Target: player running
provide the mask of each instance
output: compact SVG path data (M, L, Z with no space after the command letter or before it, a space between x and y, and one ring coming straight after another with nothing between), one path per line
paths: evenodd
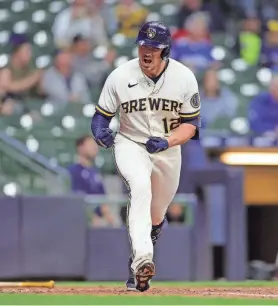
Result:
M151 279L155 273L155 267L153 261L153 248L159 238L167 209L176 194L179 182L181 165L181 145L192 139L199 139L200 100L197 81L192 71L180 63L170 58L171 40L170 30L161 22L147 22L139 31L136 42L139 47L139 57L129 61L117 68L108 76L96 107L96 112L92 118L91 129L97 143L101 146L107 148L113 147L113 153L117 170L128 188L130 197L127 214L127 227L130 239L131 249L131 254L129 262L130 277L126 283L128 290L135 290L144 291L149 289ZM120 126L115 138L109 126L110 121L119 109L120 116Z

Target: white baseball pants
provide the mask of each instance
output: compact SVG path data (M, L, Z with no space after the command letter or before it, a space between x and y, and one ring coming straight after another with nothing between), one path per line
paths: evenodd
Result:
M127 213L127 226L129 234L133 259L132 268L135 272L137 267L142 261L147 259L152 261L153 257L153 248L151 236L152 225L157 225L161 223L164 218L166 212L176 193L179 183L181 164L181 150L180 146L176 146L159 153L149 154L143 145L136 143L117 133L113 150L117 170L129 189L130 195L130 202Z

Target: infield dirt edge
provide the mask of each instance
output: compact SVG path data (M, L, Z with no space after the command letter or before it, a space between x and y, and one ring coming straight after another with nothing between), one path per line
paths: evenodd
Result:
M61 295L81 295L104 296L172 296L195 297L203 297L248 298L278 299L278 288L272 287L214 287L197 287L167 286L151 287L151 289L146 292L128 292L124 286L112 286L102 285L89 287L79 286L67 286L59 285L52 289L34 288L24 288L2 289L1 288L0 293L11 293L34 294Z

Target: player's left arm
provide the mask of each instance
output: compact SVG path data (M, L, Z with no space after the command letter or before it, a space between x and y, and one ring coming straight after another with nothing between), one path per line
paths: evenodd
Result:
M181 145L185 143L191 139L195 140L199 140L200 116L200 112L201 108L200 99L197 80L191 71L187 78L187 83L186 85L187 91L185 94L184 102L179 114L181 123L179 127L175 129L172 133L168 138L169 148L177 145Z

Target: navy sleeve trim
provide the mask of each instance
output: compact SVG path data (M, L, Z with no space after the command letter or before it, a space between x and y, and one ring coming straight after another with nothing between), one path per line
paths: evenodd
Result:
M199 140L199 131L201 127L201 122L200 117L198 117L194 119L187 119L181 118L181 124L183 123L190 124L194 125L196 127L196 131L194 136L190 139L195 140Z

